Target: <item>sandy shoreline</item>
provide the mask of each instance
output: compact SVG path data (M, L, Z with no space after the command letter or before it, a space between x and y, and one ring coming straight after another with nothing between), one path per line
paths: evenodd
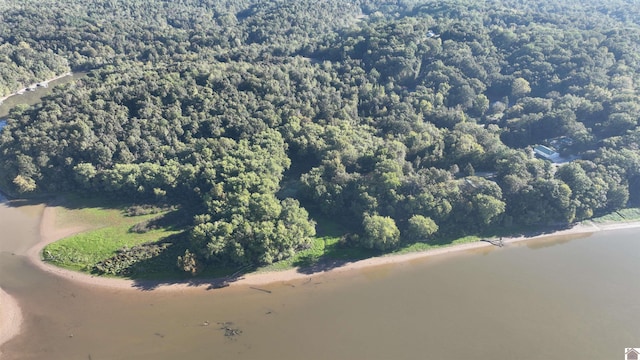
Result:
M174 291L183 292L187 290L210 290L212 285L223 283L223 279L207 279L172 283L152 282L141 283L131 280L99 277L60 268L41 261L41 251L48 244L87 229L82 227L57 228L56 223L56 208L51 206L46 206L42 213L40 221L40 241L29 250L26 255L35 266L44 271L83 285L133 291L144 291L150 289L154 291ZM321 270L311 274L292 269L284 271L248 274L228 284L232 286L251 286L271 284L305 279L324 274L335 274L384 265L400 263L451 253L495 246L487 242L479 241L434 249L426 251L395 255L390 255L349 262L343 265L326 270ZM23 318L19 303L11 296L0 288L0 346L20 333ZM586 234L603 231L633 228L640 228L640 221L621 223L595 224L590 222L577 225L569 229L554 232L535 236L524 236L502 239L505 246L519 242L565 235Z
M40 254L43 248L50 243L84 230L80 227L58 229L55 225L55 208L47 207L43 210L40 229L42 240L29 251L28 256L33 263L42 270L82 284L102 287L140 291L141 288L151 288L155 291L183 291L187 289L210 289L213 284L220 284L225 279L198 279L193 281L177 282L138 282L133 280L99 277L60 268L42 261ZM249 285L261 285L303 279L318 275L329 273L339 273L383 265L403 262L450 253L495 246L487 242L478 241L418 252L403 254L395 254L350 262L326 271L322 270L311 274L293 269L282 271L259 273L250 273L229 283L230 286ZM601 231L640 227L640 221L635 222L615 223L597 225L593 223L575 225L571 228L541 235L504 238L503 242L506 246L518 242L564 235L593 233Z

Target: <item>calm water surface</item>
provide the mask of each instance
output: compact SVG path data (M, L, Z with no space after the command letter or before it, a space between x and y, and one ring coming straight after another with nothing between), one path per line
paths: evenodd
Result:
M7 359L417 359L619 359L623 358L624 347L640 347L640 244L637 230L625 230L571 238L560 238L509 246L503 249L485 249L335 275L315 276L308 280L262 286L268 293L244 287L208 291L197 289L173 293L158 291L137 291L98 289L72 283L37 270L21 255L37 240L38 216L42 208L31 206L12 208L0 205L0 286L20 301L25 317L23 333L2 347ZM229 322L243 333L234 337L225 337L218 323Z
M31 91L26 91L22 94L12 96L5 100L0 105L0 118L6 117L12 108L19 104L33 105L39 102L43 97L52 93L54 87L72 82L83 77L88 73L84 72L79 72L55 80L48 83L48 87L38 87Z

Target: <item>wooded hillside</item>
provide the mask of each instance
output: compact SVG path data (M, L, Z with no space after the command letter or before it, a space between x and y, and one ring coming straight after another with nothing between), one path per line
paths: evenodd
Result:
M440 234L476 233L491 227L563 225L640 203L640 7L633 1L526 1L246 0L114 0L95 2L72 0L25 0L0 3L0 69L0 94L12 92L19 84L71 69L90 71L86 77L60 89L36 106L15 108L0 136L0 185L17 193L83 191L179 205L191 212L190 248L205 263L263 264L283 259L308 246L316 230L309 212L321 214L349 229L347 244L388 251L405 242L426 241ZM533 155L536 145L545 145L569 162L559 165Z

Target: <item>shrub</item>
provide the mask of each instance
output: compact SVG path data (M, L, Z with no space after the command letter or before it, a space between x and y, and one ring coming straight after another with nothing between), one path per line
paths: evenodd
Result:
M185 252L184 256L178 256L177 265L182 271L189 273L194 276L198 271L198 262L195 255L187 249Z
M400 233L393 219L389 217L385 217L377 215L365 215L363 222L364 233L363 240L363 244L366 248L381 250L383 251L392 249L398 244Z
M130 275L135 265L145 260L150 259L159 255L172 245L171 243L150 243L131 247L133 248L125 248L118 250L116 254L110 258L99 262L92 268L93 272L101 275L105 274L122 276L125 275Z

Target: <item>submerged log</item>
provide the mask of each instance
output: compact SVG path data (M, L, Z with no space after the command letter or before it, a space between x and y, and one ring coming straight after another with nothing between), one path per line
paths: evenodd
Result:
M271 294L273 292L269 290L268 290L255 287L250 287L250 289L256 290Z

